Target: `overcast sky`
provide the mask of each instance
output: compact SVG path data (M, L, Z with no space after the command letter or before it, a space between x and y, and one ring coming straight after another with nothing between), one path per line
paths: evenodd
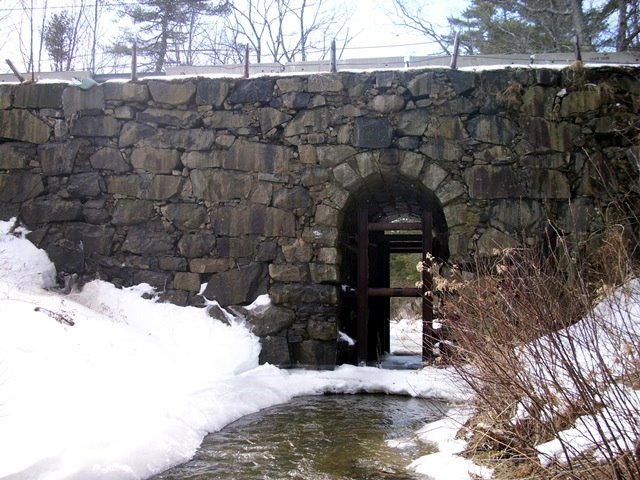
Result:
M432 54L437 50L425 37L410 32L395 25L391 14L394 10L392 0L328 0L343 3L353 12L348 27L352 39L340 58L402 57ZM21 5L33 6L37 29L41 29L41 14L46 1L48 14L74 5L85 4L93 4L93 0L0 0L0 73L10 73L10 69L3 59L10 59L20 68L23 58L28 58L29 32L29 21ZM459 14L469 0L407 0L423 4L431 22L435 25L447 26L447 16ZM114 37L124 19L108 20L103 16L100 27L101 31L98 41L104 42L109 37ZM42 62L42 71L49 70L48 62ZM102 4L108 1L115 3L115 0L101 0ZM20 46L19 38L21 38L22 48ZM92 13L89 7L88 16ZM36 46L35 58L38 54Z

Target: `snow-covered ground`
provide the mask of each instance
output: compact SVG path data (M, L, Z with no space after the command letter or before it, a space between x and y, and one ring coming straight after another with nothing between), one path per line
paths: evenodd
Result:
M240 417L297 396L324 393L383 392L444 399L456 404L444 419L427 425L409 440L435 443L438 452L417 459L406 467L439 480L466 480L472 478L491 478L492 472L458 456L466 444L455 435L471 413L464 405L472 396L450 368L425 368L411 370L342 366L333 371L282 370L269 365L258 366L259 342L240 318L229 316L227 323L211 318L205 309L179 307L143 298L154 295L150 287L143 285L124 289L96 280L67 295L55 289L55 270L48 257L20 235L9 234L11 222L0 222L0 480L119 479L143 479L192 457L207 432L216 431ZM576 368L588 369L604 341L612 354L606 370L616 374L621 352L629 352L629 345L637 345L637 330L640 326L640 282L635 282L610 297L612 308L605 302L597 308L609 321L605 332L588 327L589 318L558 334L576 347ZM565 461L602 441L597 429L598 418L584 416L558 437L570 439L574 448L569 454L557 440L539 445L540 462ZM629 407L632 413L640 410L638 392L624 386L610 402L608 391L601 392L604 421L620 423L620 410ZM419 322L401 321L395 330L396 340L407 345L420 345ZM638 435L638 425L625 424L610 432L619 445L634 445ZM548 341L543 338L527 348L544 348ZM553 373L554 381L565 376L560 369ZM397 367L398 357L387 360L389 365ZM596 332L592 339L581 332ZM624 326L623 336L615 325Z
M440 398L457 402L468 400L469 394L449 369L398 370L345 366L330 372L283 370L268 365L258 366L259 342L239 318L230 317L228 324L211 318L205 309L178 307L141 298L153 293L146 285L121 290L103 281L94 281L67 295L55 290L55 269L45 254L25 239L7 233L12 224L0 221L0 479L64 479L142 479L191 458L206 433L217 430L240 417L297 396L330 392L381 392ZM449 480L469 479L467 463L444 448L448 462L463 462L460 476L444 475ZM420 469L427 468L428 459L422 459ZM445 446L447 440L433 438Z

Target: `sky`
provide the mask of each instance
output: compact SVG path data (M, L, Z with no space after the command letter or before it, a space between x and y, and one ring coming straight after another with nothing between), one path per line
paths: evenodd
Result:
M434 53L434 48L425 37L397 26L392 21L394 8L392 0L329 0L346 7L352 14L348 22L349 32L353 37L343 54L342 58L367 58L392 56L401 57L430 54ZM0 26L5 35L0 36L0 59L10 59L22 71L22 59L28 53L29 25L27 16L20 6L21 2L29 6L33 3L37 27L41 22L40 14L46 1L48 12L61 11L64 7L80 4L82 0L0 0ZM434 25L447 26L446 17L459 14L469 2L466 0L415 0L425 5L424 10L429 15L429 19ZM100 27L99 42L103 42L118 35L118 29L125 23L123 18L105 18ZM4 60L0 65L0 73L12 73ZM47 62L42 62L42 71L50 70ZM92 4L94 0L84 0L84 4Z

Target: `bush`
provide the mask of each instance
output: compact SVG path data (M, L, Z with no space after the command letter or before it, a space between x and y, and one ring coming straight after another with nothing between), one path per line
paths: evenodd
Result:
M640 281L634 279L629 243L620 227L612 226L599 241L600 246L593 256L582 256L561 240L554 250L529 248L501 250L493 260L478 260L473 274L453 273L447 281L440 281L440 314L451 332L455 346L452 360L461 376L476 393L477 414L467 427L471 431L470 453L494 462L497 471L508 466L509 478L640 479L640 458L635 450L639 436L640 401L634 389L640 386Z

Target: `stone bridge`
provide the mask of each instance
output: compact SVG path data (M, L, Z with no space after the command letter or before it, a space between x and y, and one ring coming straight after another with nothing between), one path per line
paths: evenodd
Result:
M268 292L272 307L243 310L263 343L262 360L284 366L330 367L336 363L337 329L353 332L354 311L345 303L342 285L356 286L351 243L356 235L356 209L367 204L370 222L418 218L425 210L433 215L434 255L463 265L500 247L539 243L549 223L574 242L586 238L602 226L602 214L612 196L637 183L638 137L640 101L640 67L570 69L518 68L475 72L442 69L231 78L147 79L135 82L110 82L85 90L65 84L0 85L0 215L4 220L16 215L31 231L30 240L47 251L60 272L97 276L123 286L146 282L156 287L164 300L183 305L203 305L203 295L225 307L247 305Z

